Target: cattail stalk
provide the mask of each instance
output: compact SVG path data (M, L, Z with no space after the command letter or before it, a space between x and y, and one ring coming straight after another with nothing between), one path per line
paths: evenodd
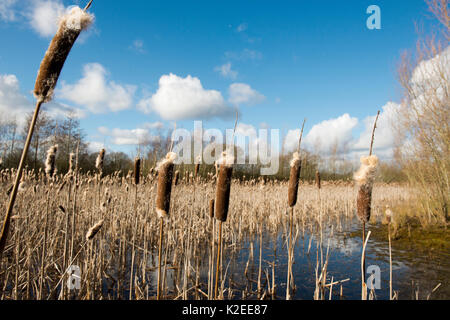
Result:
M370 220L371 210L372 191L378 159L375 155L372 155L374 138L376 126L380 111L378 111L375 120L372 133L369 155L368 157L361 157L361 168L354 174L354 178L357 182L359 187L357 197L357 215L362 223L362 237L363 245L365 242L365 225ZM365 257L363 256L362 259L362 267L364 271L362 274L363 300L365 300L367 293L365 279ZM365 250L363 250L363 255L365 255Z
M302 137L304 126L306 119L304 119L302 126L298 143L297 152L293 152L293 157L290 163L290 174L288 192L288 204L290 208L289 213L289 231L288 266L287 278L286 291L286 300L291 300L290 289L291 284L292 262L292 239L294 207L297 201L298 188L300 176L301 168L300 149Z
M78 12L76 18L70 14L66 16L61 20L58 31L51 43L49 48L46 53L40 67L36 81L34 92L37 98L37 102L30 125L17 171L13 188L8 205L6 214L4 219L0 237L0 259L5 247L10 224L10 220L17 194L25 162L40 109L43 103L49 101L64 63L76 39L81 31L89 26L92 21L92 16L84 12L90 7L90 2L81 15L74 7L72 12ZM70 24L66 23L69 21L73 22ZM69 29L72 31L63 32Z
M159 163L157 167L158 175L157 191L156 206L156 212L160 220L160 233L159 242L158 265L158 272L157 295L157 300L160 300L161 286L160 280L161 278L162 249L163 249L163 228L164 220L168 217L170 206L170 200L173 177L174 162L176 158L176 154L170 151L166 156L166 158Z
M214 296L217 300L217 296L219 277L219 271L221 251L222 233L222 223L226 221L228 213L229 206L229 202L231 187L231 183L234 159L233 155L227 155L227 153L223 151L221 159L216 162L220 165L219 170L217 183L216 188L216 192L214 213L215 219L219 220L219 237L217 253L216 275L215 290L215 294Z

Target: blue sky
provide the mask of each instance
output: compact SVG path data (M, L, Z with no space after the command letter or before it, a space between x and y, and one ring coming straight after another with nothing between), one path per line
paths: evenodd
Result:
M372 117L390 101L401 102L401 90L396 79L396 68L402 50L413 49L418 36L414 24L428 25L430 15L424 0L270 1L136 1L94 0L90 12L95 15L95 23L81 37L71 52L60 77L54 101L48 108L73 107L81 112L81 124L93 146L105 142L108 148L132 153L136 147L116 138L122 135L130 138L140 129L153 133L152 128L162 125L169 129L175 119L178 127L193 128L193 119L204 120L204 127L232 128L234 121L231 111L236 105L240 112L240 123L257 128L263 123L293 137L304 118L308 118L304 134L312 141L318 134L324 143L337 137L350 149L361 143L360 139ZM39 65L53 35L52 18L65 7L76 4L84 6L86 1L34 0L0 0L0 37L3 43L0 53L0 74L10 98L0 97L0 110L4 113L10 108L18 112L11 103L21 101L20 111L32 109L33 98L31 94ZM368 30L366 8L373 3L381 8L381 30ZM81 94L80 84L94 84L99 82L104 94L96 97L96 92ZM176 88L184 86L177 101L167 102L177 93ZM111 101L112 95L123 103L119 107ZM159 81L166 75L167 87ZM390 144L380 141L380 149ZM164 112L174 107L176 113ZM179 110L194 109L191 113Z

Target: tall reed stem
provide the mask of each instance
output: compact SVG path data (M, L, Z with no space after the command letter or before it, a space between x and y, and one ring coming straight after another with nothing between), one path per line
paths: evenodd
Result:
M15 201L17 194L23 170L28 151L32 138L39 111L43 101L38 99L35 109L31 123L29 129L24 147L22 153L13 188L8 206L6 215L4 219L3 225L0 238L0 260L6 244L8 232L9 230L10 220Z
M221 250L222 234L222 221L219 220L219 236L217 252L216 274L215 288L215 292L214 296L216 300L218 298L217 293L218 293L219 275L220 258L221 254Z
M292 237L293 219L293 215L294 209L292 206L289 211L289 237L288 266L287 282L286 289L286 300L291 300L290 289L291 282L292 264Z
M160 297L161 289L161 285L160 281L161 277L161 267L162 255L163 235L163 218L160 218L160 233L159 244L158 263L158 271L157 290L157 300L160 300L161 296Z

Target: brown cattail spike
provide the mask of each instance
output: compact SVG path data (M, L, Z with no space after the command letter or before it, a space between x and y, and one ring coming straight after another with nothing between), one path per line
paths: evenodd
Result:
M288 203L290 207L294 207L297 201L297 197L299 180L300 176L301 168L301 161L300 156L298 152L294 152L293 157L290 163L290 176L289 180L288 199Z
M315 175L315 179L316 187L319 189L321 189L321 179L319 171L316 171Z
M45 171L49 178L52 178L55 172L56 153L58 148L58 145L53 145L47 152L47 156L45 166Z
M102 148L99 153L96 159L96 163L95 165L99 172L102 172L103 168L104 159L105 153L105 149Z
M231 186L232 173L233 169L234 158L233 156L229 156L223 151L222 158L216 163L220 165L219 170L217 183L216 188L215 209L214 215L217 220L224 222L226 221L228 212L229 205L229 201Z
M210 218L213 218L214 216L214 207L215 201L214 199L210 199L209 204L209 214Z
M174 185L176 186L178 185L179 177L179 170L176 170L175 173L174 181Z
M361 166L359 170L354 174L354 179L358 184L359 189L357 196L357 215L361 222L367 223L370 219L371 211L371 207L372 191L375 174L378 163L378 158L374 155L365 157L361 157Z
M73 7L70 12L61 17L57 33L52 40L48 49L41 63L34 89L34 93L38 101L46 102L51 100L54 89L66 59L74 43L83 29L85 29L93 22L93 16L87 13L78 7Z
M166 156L166 158L159 163L157 168L158 174L157 190L156 207L156 212L159 218L165 218L169 215L171 190L173 178L173 171L174 165L173 163L176 158L176 154L170 151Z
M98 233L101 228L103 224L104 220L102 219L89 229L86 235L86 241L92 240L97 233Z
M140 171L141 159L138 157L135 158L134 169L134 181L136 185L138 185L140 181Z
M201 160L202 160L200 155L197 157L196 158L194 172L194 178L197 178L199 172Z

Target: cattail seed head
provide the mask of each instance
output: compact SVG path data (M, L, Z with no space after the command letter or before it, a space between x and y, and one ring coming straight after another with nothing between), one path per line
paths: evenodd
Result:
M97 233L98 233L101 228L103 224L104 220L103 219L99 221L93 226L89 229L86 235L86 241L92 240Z
M357 215L360 221L365 223L370 220L371 210L371 205L373 184L378 163L378 158L374 155L365 157L361 157L361 166L358 171L354 175L354 180L358 183L357 206Z
M141 159L138 157L135 158L134 169L134 180L136 185L138 185L140 181L140 171Z
M69 156L69 168L68 173L71 174L73 173L74 165L74 161L75 155L74 153L70 153Z
M315 175L315 179L316 187L319 189L321 189L321 179L319 171L316 171Z
M214 207L215 201L214 199L210 199L209 204L209 214L210 218L213 218L214 216Z
M224 151L221 158L216 162L219 166L218 180L216 186L216 193L214 213L215 218L220 221L225 222L227 218L228 213L231 184L234 159L233 155L228 155Z
M301 167L301 161L300 156L298 152L294 152L293 157L290 163L290 174L288 192L288 203L290 207L294 207L297 201L298 186L299 182Z
M47 152L47 156L45 166L45 171L48 177L51 178L54 176L55 172L55 168L56 154L58 147L58 145L53 145Z
M103 168L105 152L105 150L106 149L102 148L99 153L96 159L95 167L100 171L98 172L102 172Z
M178 185L179 177L179 170L176 170L175 173L174 181L174 185L176 186Z
M197 178L200 167L201 159L202 161L201 155L200 155L198 156L197 156L195 160L194 177Z
M158 163L157 167L158 175L157 189L156 208L156 212L159 218L166 218L169 213L170 206L171 186L172 188L174 162L177 156L176 153L169 152L164 160Z
M73 7L70 11L61 17L57 33L52 40L48 49L41 63L37 77L34 90L34 94L39 101L46 102L51 100L54 89L66 59L72 47L82 30L86 29L93 22L93 16L78 7Z

